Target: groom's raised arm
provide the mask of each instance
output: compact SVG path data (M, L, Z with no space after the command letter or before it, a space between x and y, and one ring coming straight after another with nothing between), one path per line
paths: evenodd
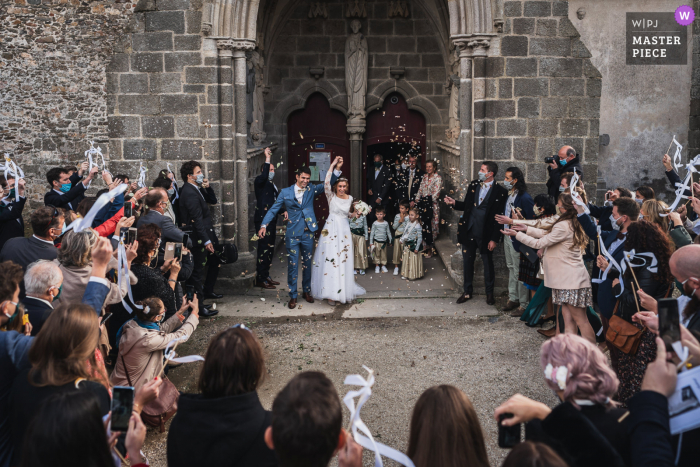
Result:
M284 198L281 193L280 193L272 207L268 211L263 220L260 227L266 227L270 222L276 218L282 208L284 204Z

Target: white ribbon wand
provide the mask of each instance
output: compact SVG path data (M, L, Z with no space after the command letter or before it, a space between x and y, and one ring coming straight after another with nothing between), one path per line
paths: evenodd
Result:
M164 351L164 360L161 368L158 373L159 377L163 372L168 362L181 363L188 363L198 361L205 361L204 357L197 355L192 355L181 357L176 357L175 350L178 344L187 340L187 336L183 336L178 338L171 340L167 345Z
M140 162L139 174L138 179L138 184L139 188L143 188L146 187L146 172L149 170L143 164L143 162Z
M675 191L676 197L672 205L668 207L668 212L674 211L682 199L688 199L684 192L687 190L691 191L691 196L694 196L692 184L692 174L698 170L694 167L700 164L700 155L698 155L685 166L687 171L683 184L679 183L674 184L677 188ZM664 217L668 215L667 213L660 213L660 215ZM677 152L677 157L680 158L679 152Z
M363 368L369 373L369 377L366 381L361 375L347 375L344 382L345 385L352 385L361 386L362 388L358 390L351 390L344 396L343 401L350 412L350 427L353 437L358 444L365 448L375 452L375 467L383 467L381 455L389 458L407 467L415 467L410 458L401 452L375 441L369 429L360 418L360 411L362 407L371 395L371 389L374 383L374 379L373 370L363 365ZM356 409L354 398L359 396L359 400ZM358 430L366 434L367 436L358 433Z
M5 155L4 176L6 180L14 177L15 183L15 202L20 200L18 184L19 180L24 178L24 173L22 169L11 159L10 155L6 153Z
M99 167L98 163L93 161L93 155L101 157L102 167L102 171L106 172L111 174L111 172L107 169L105 160L100 147L99 146L95 147L94 141L90 141L90 148L85 152L85 156L89 163L89 170L94 166Z
M674 156L673 163L677 173L681 166L681 154L683 147L676 139L674 134L672 141L666 153L667 155L674 143L676 146L676 150Z
M143 309L143 306L136 304L133 298L129 274L129 270L126 252L126 247L124 241L124 235L120 233L118 249L118 287L121 291L122 281L126 280L127 294L130 302L128 303L122 295L122 304L129 313L133 312L132 307L128 304L130 303L138 309Z
M128 185L122 183L110 191L101 195L96 201L93 206L83 218L79 218L72 222L66 229L67 230L73 229L74 231L79 232L91 227L95 217L100 210L109 203L111 199L125 192L128 187Z
M579 194L575 189L578 182L580 178L574 169L574 174L571 179L570 189L570 193L573 201L579 206L583 207L586 215L590 214L590 211L587 205L584 203Z
M620 278L624 273L625 269L624 264L621 266L608 251L605 246L604 242L600 241L599 244L600 254L608 259L608 266L603 272L601 269L602 275L598 278L591 281L595 283L600 283L604 282L607 278L609 271L614 267L620 274ZM624 281L622 280L620 281L621 291L619 297L624 290ZM600 238L601 231L601 227L599 224L597 227L598 237Z
M167 167L168 173L173 175L172 181L173 187L175 191L175 196L174 200L177 200L179 197L179 192L178 185L176 179L176 178L171 169L170 164L169 162L166 163Z

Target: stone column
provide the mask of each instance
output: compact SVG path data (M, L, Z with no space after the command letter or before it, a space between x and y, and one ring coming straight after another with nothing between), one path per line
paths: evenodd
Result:
M350 152L351 172L350 176L351 180L351 195L355 199L360 200L363 198L362 187L362 148L363 136L366 126L366 122L364 118L357 118L347 121L347 130L350 135Z
M221 210L222 214L221 225L222 239L227 242L233 241L235 237L236 219L235 190L234 186L235 168L235 140L220 138L218 148L221 179L219 183L220 189ZM217 42L220 76L223 70L232 69L233 45L230 40L218 40ZM219 98L219 124L229 126L233 136L235 133L235 120L228 122L223 122L223 103ZM219 97L223 94L222 88L226 85L220 81Z

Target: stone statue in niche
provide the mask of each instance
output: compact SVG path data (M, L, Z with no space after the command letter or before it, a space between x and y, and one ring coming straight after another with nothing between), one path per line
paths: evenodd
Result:
M459 92L460 78L459 73L460 69L460 60L458 54L458 50L455 50L451 56L451 74L448 78L445 87L446 91L450 97L448 113L448 129L445 131L447 140L453 144L458 141L461 130L461 126L459 114Z
M249 124L248 141L249 145L256 146L262 145L265 139L266 135L264 131L264 98L265 90L263 70L264 70L264 59L258 50L253 50L248 61L247 88L247 107L248 111L247 119Z
M368 70L368 51L367 40L361 32L360 34L361 24L359 20L353 20L351 24L352 32L347 39L345 49L345 68L346 90L348 98L348 119L359 118L365 118L365 104Z

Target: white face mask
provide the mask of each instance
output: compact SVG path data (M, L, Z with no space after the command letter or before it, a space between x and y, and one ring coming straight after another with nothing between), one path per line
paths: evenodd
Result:
M621 216L617 219L615 219L613 214L611 214L610 217L611 224L613 229L617 231L619 231L621 227L618 223L618 222L621 218Z

